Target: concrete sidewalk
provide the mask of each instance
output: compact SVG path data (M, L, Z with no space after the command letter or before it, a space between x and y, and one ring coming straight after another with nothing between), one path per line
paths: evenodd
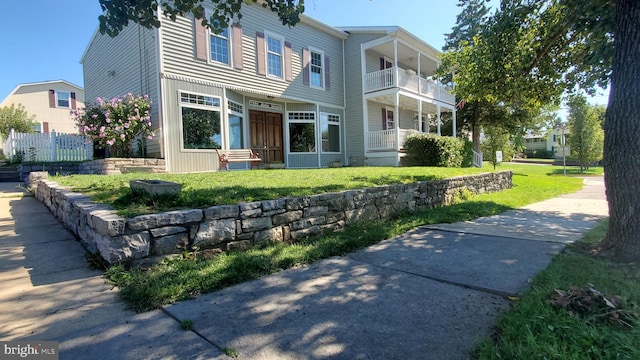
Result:
M603 177L587 178L581 191L471 222L423 227L346 256L327 259L308 266L291 269L144 314L128 312L97 272L86 269L82 248L34 198L20 198L20 191L12 192L0 186L0 279L10 287L0 295L1 340L19 339L60 340L61 359L96 357L103 359L225 358L220 349L233 348L242 359L307 359L328 358L351 359L469 359L475 339L488 335L498 315L509 307L505 295L519 294L526 289L531 278L548 264L554 255L568 243L577 239L607 214ZM181 320L193 320L194 331L180 331L178 325Z

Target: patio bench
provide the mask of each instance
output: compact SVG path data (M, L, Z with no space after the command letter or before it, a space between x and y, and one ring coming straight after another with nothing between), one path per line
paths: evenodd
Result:
M228 170L228 166L230 162L249 162L252 169L259 166L262 160L257 154L250 149L233 149L229 150L215 149L218 155L219 163L219 170Z

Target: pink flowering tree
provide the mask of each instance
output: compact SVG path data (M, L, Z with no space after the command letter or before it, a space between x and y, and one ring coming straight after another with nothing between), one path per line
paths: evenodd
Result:
M132 92L123 96L106 100L98 97L94 103L74 113L75 120L81 134L86 136L103 148L109 146L112 157L131 157L133 141L137 138L153 139L154 133L151 128L150 112L152 103L148 96L135 96Z

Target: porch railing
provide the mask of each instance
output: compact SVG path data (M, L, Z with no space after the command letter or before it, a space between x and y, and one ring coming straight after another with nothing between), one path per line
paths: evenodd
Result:
M65 161L81 161L93 159L93 146L92 142L83 136L72 134L62 134L54 132L46 133L17 133L12 129L8 137L3 144L3 150L6 157L11 158L19 154L23 157L24 161L50 162Z
M368 134L368 149L376 151L385 150L398 151L404 147L404 143L407 137L419 132L413 129L387 129L389 130L370 131ZM396 131L399 131L400 146L399 147L396 141Z
M451 94L447 88L430 80L418 76L415 72L406 70L401 68L397 68L398 74L398 81L396 81L396 67L386 69L372 72L365 74L365 93L373 92L395 87L401 88L418 93L425 96L451 104L455 104L455 95Z

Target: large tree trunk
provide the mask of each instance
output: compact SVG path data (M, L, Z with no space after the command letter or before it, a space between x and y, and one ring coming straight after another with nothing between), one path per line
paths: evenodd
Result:
M640 261L640 145L640 0L616 0L615 51L613 61L613 69L609 102L604 126L605 134L604 150L605 180L610 217L608 231L602 248L609 252L615 260L623 262Z

